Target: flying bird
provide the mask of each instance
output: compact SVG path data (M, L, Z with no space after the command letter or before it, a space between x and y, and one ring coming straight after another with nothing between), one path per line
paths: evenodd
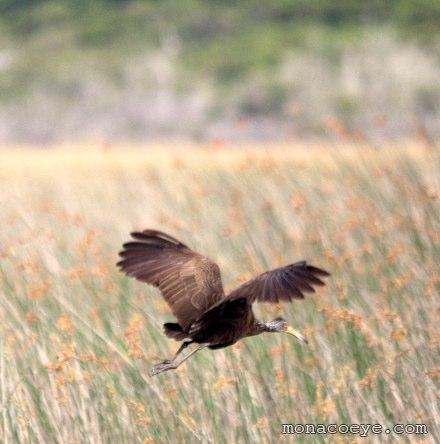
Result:
M122 259L117 264L121 271L141 281L157 287L176 318L177 323L165 323L163 327L166 336L177 341L184 341L173 357L162 361L155 365L151 373L152 376L167 370L176 369L196 352L204 348L217 349L230 346L243 338L267 332L283 332L294 336L305 343L307 338L287 324L286 320L279 317L268 323L261 322L254 317L251 306L255 302L267 302L271 303L290 302L294 299L304 299L304 292L315 292L314 286L321 286L325 284L320 278L329 276L328 272L301 261L262 273L225 295L223 288L219 267L210 259L194 251L170 235L154 230L130 233L134 240L123 244L123 249L119 254ZM194 343L199 345L177 363L177 358L185 348Z

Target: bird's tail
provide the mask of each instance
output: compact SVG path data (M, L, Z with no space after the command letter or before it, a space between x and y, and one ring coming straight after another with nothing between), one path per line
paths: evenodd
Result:
M171 338L177 341L181 341L187 337L187 335L182 329L180 325L176 323L165 323L163 326L165 335L169 338Z

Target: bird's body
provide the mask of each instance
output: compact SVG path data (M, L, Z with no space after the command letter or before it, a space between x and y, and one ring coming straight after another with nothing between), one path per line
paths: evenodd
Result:
M165 360L155 366L152 374L176 368L198 350L205 347L217 349L232 345L242 338L266 332L287 332L306 342L305 338L300 333L288 326L284 319L278 318L268 324L257 320L252 311L252 303L257 301L276 303L283 301L289 302L293 299L304 299L303 292L315 292L313 285L325 285L317 276L324 277L329 275L326 271L309 265L304 261L278 268L261 274L237 288L228 295L224 294L219 267L208 258L197 253L171 236L156 230L146 230L130 234L135 240L124 244L120 255L122 259L117 265L128 275L159 288L164 298L170 307L178 322L164 324L164 331L167 336L179 341L185 340L172 360ZM196 343L200 345L177 364L175 360L182 350L192 343Z

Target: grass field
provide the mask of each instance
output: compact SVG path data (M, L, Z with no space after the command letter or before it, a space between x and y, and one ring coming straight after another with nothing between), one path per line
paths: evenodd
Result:
M0 151L0 403L0 440L5 443L209 443L348 442L359 443L405 442L440 443L440 297L440 152L434 148L408 144L400 148L330 147L256 149L107 150ZM149 378L153 363L177 350L178 344L165 338L160 324L173 318L157 290L124 277L116 268L117 254L132 229L161 228L219 263L227 290L263 270L304 259L333 273L326 287L302 301L280 307L264 305L254 311L265 322L281 314L310 339L308 347L286 335L265 335L249 338L226 350L199 352L178 370ZM428 434L380 435L281 435L281 423L340 424L381 424L385 429L396 424L427 424Z

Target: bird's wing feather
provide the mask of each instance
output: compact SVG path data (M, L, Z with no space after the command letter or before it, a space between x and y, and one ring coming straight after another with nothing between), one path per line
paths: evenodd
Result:
M224 293L218 266L208 258L195 252L176 239L162 232L153 230L131 233L135 241L125 243L122 250L119 254L122 259L117 264L127 275L152 285L158 287L183 330L187 329L189 325L211 306L224 297Z
M304 299L304 292L315 292L314 286L321 286L326 284L319 278L329 276L329 273L316 267L308 265L305 261L301 261L263 273L248 281L230 293L225 299L230 300L238 298L246 298L249 303L258 302L267 302L271 303L290 302L294 299Z

